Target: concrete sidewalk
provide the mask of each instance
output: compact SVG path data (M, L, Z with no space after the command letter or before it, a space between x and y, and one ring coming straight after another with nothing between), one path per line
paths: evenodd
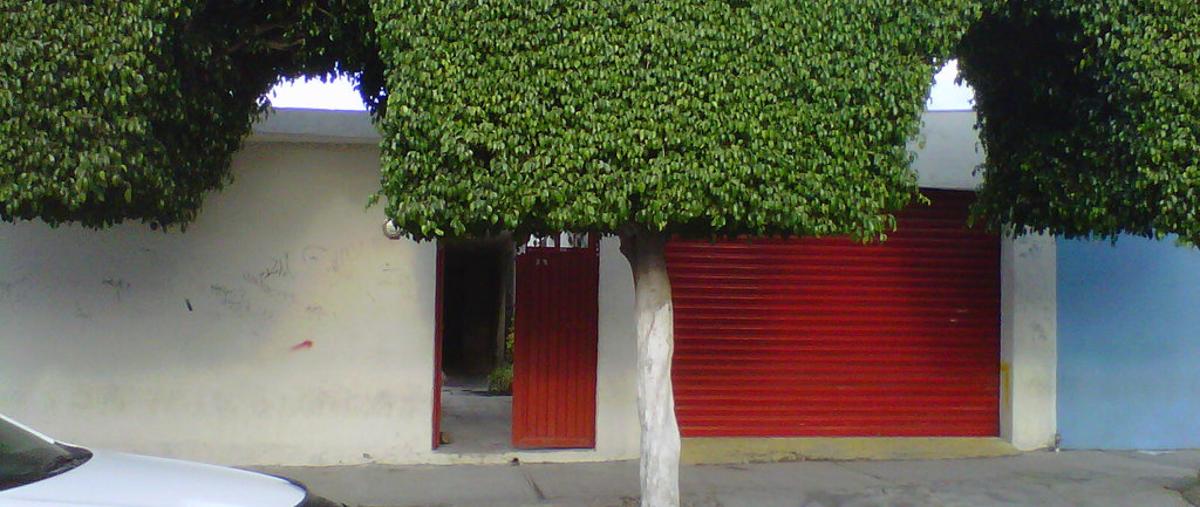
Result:
M1196 485L1200 464L1200 451L1163 453L1078 451L1057 453L1039 452L1004 458L910 461L801 462L765 464L686 466L681 470L681 486L685 506L815 507L858 506L1147 506L1190 506L1180 492ZM471 466L392 466L376 465L337 467L259 467L265 471L300 479L321 495L356 506L520 506L524 505L613 506L637 505L637 465L634 461L605 463Z

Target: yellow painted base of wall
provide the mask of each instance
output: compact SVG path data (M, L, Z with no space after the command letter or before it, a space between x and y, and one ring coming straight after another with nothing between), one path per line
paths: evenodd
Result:
M821 460L875 460L942 459L1006 456L1020 454L1018 450L1006 441L996 438L905 437L901 438L877 437L850 437L842 438L683 438L681 461L686 464L713 464Z

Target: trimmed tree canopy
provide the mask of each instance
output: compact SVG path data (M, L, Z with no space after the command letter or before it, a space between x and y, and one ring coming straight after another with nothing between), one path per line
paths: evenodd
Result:
M1151 236L1175 233L1194 243L1200 243L1200 3L1195 0L1016 0L991 2L980 22L974 25L962 42L960 69L975 90L987 161L979 211L995 225L1026 227L1071 237L1093 235L1112 238L1121 233Z
M905 143L916 131L933 72L977 15L976 2L962 0L762 1L523 1L463 2L382 0L373 3L389 92L388 113L382 118L384 194L388 197L387 211L400 228L419 238L494 232L617 231L628 225L681 234L823 235L847 233L865 237L883 235L894 226L888 211L902 207L914 197L916 184Z
M383 190L391 217L415 237L561 230L613 231L631 225L684 234L882 234L892 225L886 212L907 203L915 187L903 143L915 129L931 70L958 44L964 76L975 86L987 161L979 211L992 223L1072 235L1175 234L1200 243L1200 4L1192 0L1068 0L656 1L522 1L468 2L376 0L142 0L50 1L0 0L0 218L104 226L130 218L166 225L192 220L205 193L227 182L230 157L262 109L262 95L279 76L355 73L385 133ZM385 84L394 92L394 113L383 114Z
M228 178L230 159L262 109L263 96L280 76L331 72L339 61L344 71L360 71L378 61L372 43L356 34L370 33L370 13L362 2L288 0L279 2L248 1L156 0L39 1L0 0L0 218L8 221L39 218L51 224L72 221L98 227L132 219L167 225L191 221L207 191L220 187Z

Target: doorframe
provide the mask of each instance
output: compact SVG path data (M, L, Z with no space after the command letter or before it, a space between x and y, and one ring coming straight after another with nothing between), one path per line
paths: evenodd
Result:
M436 241L436 255L435 314L433 372L432 449L436 450L440 447L441 433L440 429L441 417L441 395L443 379L441 364L443 351L443 295L445 252L444 246L440 241Z
M436 245L435 286L435 308L434 349L432 369L433 387L431 418L432 437L431 448L435 451L441 447L442 396L445 378L442 367L444 352L445 324L445 279L447 251L453 248L456 240L434 240ZM505 296L502 294L498 296L500 314L497 320L497 327L503 332L506 324L505 315ZM489 242L495 242L512 249L511 237L507 232L484 239ZM511 268L515 273L515 248L512 254L502 257L513 264ZM497 275L500 288L504 292L504 273L500 271ZM489 247L495 247L495 244L484 243Z
M431 449L435 451L441 447L442 392L444 381L442 369L444 329L444 311L446 246L443 241L435 240L436 245L435 306L434 349L432 370L433 378L433 389L431 417ZM599 264L599 243L602 237L598 234L588 233L586 247L566 247L559 245L556 238L554 246L540 246L531 248L543 248L547 250L585 250L595 257L595 262ZM521 252L520 246L511 243L512 255L506 259L511 260L512 277L511 281L514 285L513 302L515 311L516 297L515 285L517 281L516 264ZM590 447L554 447L552 441L546 450L576 450L586 448L594 448L597 428L593 427ZM599 385L599 355L597 349L593 355L596 370L593 388ZM598 424L599 408L599 397L597 393L594 400L593 424ZM592 281L597 290L597 333L599 324L598 306L599 302L599 265L596 274L597 279ZM510 418L510 422L515 420L515 412ZM515 444L513 450L521 450ZM516 395L514 386L514 400ZM597 334L597 345L599 338Z

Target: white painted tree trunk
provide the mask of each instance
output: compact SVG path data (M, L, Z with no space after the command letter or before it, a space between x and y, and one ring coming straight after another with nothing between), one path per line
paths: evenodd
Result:
M662 233L639 230L622 235L622 250L632 267L635 288L637 348L637 395L641 434L640 472L642 507L677 507L679 503L679 488L678 475L680 451L680 436L676 420L671 377L671 367L673 351L673 308L664 252L667 236Z

